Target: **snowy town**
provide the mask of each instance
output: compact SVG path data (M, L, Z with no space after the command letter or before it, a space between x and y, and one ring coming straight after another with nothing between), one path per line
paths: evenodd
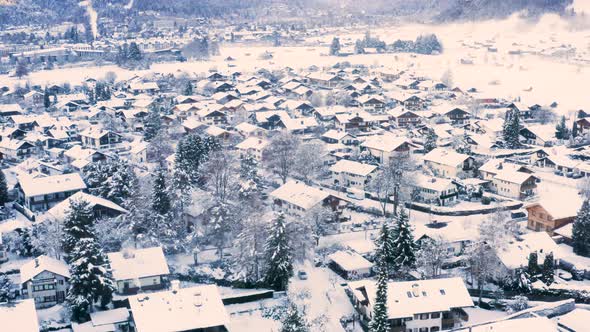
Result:
M57 9L33 0L0 1L0 332L374 332L493 331L590 332L590 53L590 6L584 1L569 1L562 9L545 8L532 20L533 8L521 8L493 17L463 17L454 21L425 21L415 12L386 14L387 5L379 1L383 13L356 12L343 0L293 9L289 1L278 1L262 9L257 1L231 9L211 3L182 12L185 1L175 0L161 7L141 1L85 1Z

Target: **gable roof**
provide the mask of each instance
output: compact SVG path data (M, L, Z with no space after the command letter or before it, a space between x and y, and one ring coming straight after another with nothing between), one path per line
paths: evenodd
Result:
M315 206L330 196L329 193L316 188L308 186L303 183L296 181L289 181L269 194L271 196L297 206L306 210Z
M423 156L423 160L432 162L444 165L456 167L460 165L471 157L465 154L462 154L452 150L441 148L436 148Z
M89 203L90 207L94 208L97 205L105 207L109 209L117 211L121 213L127 213L128 211L117 204L109 200L80 191L61 202L56 205L47 211L47 213L56 218L59 219L65 218L67 214L71 207L71 203L80 200L82 200Z
M359 162L343 159L336 162L331 168L330 166L330 171L339 173L344 172L361 176L367 176L377 169L377 167L373 165L365 164Z
M138 278L162 275L166 275L170 273L163 251L161 247L154 247L150 248L138 249L111 253L107 253L113 273L113 278L116 280L139 279Z
M18 180L21 188L25 194L25 195L29 197L69 191L86 190L86 185L81 177L79 173L72 173L70 174L66 174L49 176L37 178L33 178L25 175L19 177Z
M51 272L55 274L70 278L69 266L64 262L48 256L42 255L28 262L21 266L20 271L20 283L22 284L30 280L39 274L45 271Z

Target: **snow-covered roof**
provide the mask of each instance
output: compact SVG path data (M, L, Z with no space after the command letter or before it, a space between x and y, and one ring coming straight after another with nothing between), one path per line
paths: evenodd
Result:
M505 181L510 183L521 184L528 180L532 177L532 178L536 178L535 176L524 172L514 171L516 170L503 169L498 172L494 177L494 179Z
M576 216L582 204L583 200L577 193L570 193L566 191L559 191L559 199L552 195L542 195L539 201L526 206L527 210L530 207L539 206L549 213L554 220Z
M329 259L335 263L345 271L353 271L364 270L369 269L373 267L373 263L372 263L360 255L360 254L350 250L341 250L343 251L338 251L328 256Z
M416 186L421 188L433 190L437 192L441 192L450 188L453 188L454 186L453 182L449 179L440 178L434 177L429 177L421 175L418 175L416 181Z
M19 177L18 179L20 186L27 197L37 196L63 192L83 190L87 188L81 176L77 173L56 175L38 178L35 178L24 175Z
M119 252L109 253L108 256L112 270L114 279L119 280L138 279L138 278L163 275L169 274L169 270L168 265L161 247L151 247L153 248L135 249L136 250L129 249Z
M313 187L308 186L301 182L295 181L289 181L272 192L270 195L275 198L293 204L306 210L315 206L329 196L329 193Z
M3 331L35 332L39 332L39 327L37 313L35 307L35 303L33 299L27 299L18 302L0 303L0 318L1 326Z
M21 266L20 271L20 283L22 284L30 280L39 274L45 271L51 272L65 277L70 279L69 266L64 262L48 256L42 255L28 262Z
M337 173L343 172L361 176L368 176L378 168L374 165L364 164L359 162L343 159L337 162L337 163L330 167L330 171Z
M497 256L506 267L510 269L515 269L527 265L529 256L532 252L537 252L539 260L542 262L543 254L553 253L556 260L560 253L559 248L550 236L545 232L533 232L519 236L521 240L516 240L510 243L504 248L498 248L496 251Z
M585 309L577 308L572 311L564 315L560 316L556 318L557 322L559 325L567 328L572 331L584 331L588 329L588 324L590 321L590 311Z
M471 156L464 154L462 154L452 150L443 148L436 148L423 156L423 160L449 166L456 167L460 165L467 160Z
M182 288L175 291L165 291L129 297L129 302L137 332L191 331L220 326L227 326L229 318L222 302L218 289L216 285L202 285L189 288Z
M89 203L89 205L93 208L98 205L117 211L121 213L127 213L127 210L123 208L117 204L109 200L96 196L79 191L63 201L59 203L47 211L47 215L48 214L54 217L59 220L64 219L71 207L71 203L77 201L82 200Z
M395 282L389 282L387 289L387 306L389 319L394 319L411 317L415 314L424 313L449 311L454 308L470 307L474 305L462 279L457 277L455 278L450 278L423 280ZM357 298L362 300L367 299L372 308L375 302L377 286L375 280L362 280L349 283L349 287ZM363 287L367 292L360 291Z
M236 148L242 150L247 150L251 149L258 150L263 150L269 143L267 140L255 137L248 137L243 141L236 145Z
M323 134L322 137L324 137L329 139L340 140L346 137L351 135L346 132L332 129Z
M530 331L541 332L556 332L561 331L557 328L557 324L546 317L529 317L525 318L495 321L468 327L457 331L484 332L488 332L492 331L497 332Z
M409 142L407 138L402 136L398 137L393 135L388 134L386 135L376 135L367 137L365 141L360 145L363 147L380 151L391 152L395 150L402 145Z

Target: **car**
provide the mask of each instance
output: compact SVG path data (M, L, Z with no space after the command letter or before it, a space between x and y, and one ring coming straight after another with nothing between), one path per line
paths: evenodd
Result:
M554 173L556 175L563 176L564 174L563 172L559 170L555 170Z
M306 272L301 270L299 271L298 271L297 275L300 280L307 280L308 278L308 276Z
M567 172L566 175L567 178L572 178L574 175L574 173L572 172Z
M579 179L583 177L583 175L579 173L575 173L573 176L573 179Z
M572 280L573 277L572 274L566 271L561 270L558 272L558 276L562 279L566 281Z

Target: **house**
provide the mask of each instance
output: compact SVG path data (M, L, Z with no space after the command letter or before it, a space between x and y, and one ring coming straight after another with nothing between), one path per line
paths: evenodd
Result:
M428 224L418 224L416 225L413 233L417 244L421 245L422 241L429 240L442 240L442 243L447 246L446 250L450 255L459 256L465 253L466 249L468 249L472 242L478 239L480 235L477 227L473 227L469 225L469 220L458 221L460 220L454 220L449 222L441 221L434 221Z
M32 144L24 140L10 139L3 139L0 142L0 157L5 160L12 161L20 161L30 157L34 152L37 148Z
M345 188L354 188L364 190L367 184L370 182L372 174L377 170L377 166L360 163L360 162L343 159L337 162L329 168L331 173L333 184L338 187Z
M151 95L152 95L160 91L160 89L156 82L133 82L129 84L128 89L131 92L135 95L137 95L141 93L145 93Z
M132 163L139 166L143 166L147 161L147 157L148 143L144 141L135 141L130 144L129 156Z
M355 142L355 138L350 134L342 131L339 131L332 129L324 133L321 137L321 139L325 142L329 144L341 144L350 145L354 143Z
M440 279L387 282L387 309L390 331L394 332L413 331L436 331L452 329L461 325L462 321L468 321L468 315L463 309L474 305L462 279L458 278L444 278ZM369 322L373 316L377 287L376 281L370 280L361 280L348 283L348 288L351 294L353 304L360 313L364 321Z
M0 116L3 117L10 117L16 115L21 115L23 112L23 110L19 104L0 104Z
M250 137L265 137L267 132L265 129L246 122L243 122L233 127L239 134L245 138Z
M243 141L239 143L234 147L240 151L240 155L243 156L250 154L258 160L262 160L263 156L264 149L268 146L269 142L265 139L254 137L248 137Z
M108 253L107 255L111 266L113 278L116 285L116 292L120 294L134 294L142 290L152 290L164 288L166 279L170 272L163 251L161 247L151 247L153 248L135 249L127 249L120 252Z
M21 295L25 298L29 298L34 299L36 308L47 308L65 301L69 285L67 281L71 278L68 265L64 262L48 256L42 255L22 265L20 269L20 277Z
M514 199L521 200L534 196L536 193L537 182L538 178L535 176L528 173L511 170L502 170L497 173L492 180L492 185L497 194Z
M374 117L367 113L356 112L358 113L339 114L335 114L335 126L338 130L346 132L353 131L369 131L375 123Z
M105 130L101 128L90 127L80 133L80 137L82 142L82 145L87 148L100 149L107 149L118 146L122 140L122 136L114 132L109 130Z
M360 278L370 277L373 266L373 264L358 253L351 250L342 250L333 253L327 257L329 261L328 266L339 275L348 280L357 280Z
M129 303L136 332L228 332L229 317L224 306L217 285L201 285L188 288L180 288L177 283L168 291L163 291L146 294L141 294L129 297Z
M2 329L6 331L31 332L40 332L37 313L33 299L28 299L17 302L12 302L0 303L0 322L2 322Z
M35 106L42 106L44 103L44 94L38 91L34 90L32 90L24 95L24 100L28 105Z
M453 109L449 111L444 113L444 116L448 118L451 122L451 123L455 125L460 124L464 124L468 122L471 116L472 115L468 112L460 108L453 108Z
M519 133L523 139L523 143L536 145L546 147L552 146L556 140L555 134L556 132L555 126L551 124L546 125L540 125L528 126L521 129Z
M561 251L552 238L545 232L532 232L520 236L514 241L512 241L502 248L494 248L500 264L505 273L512 273L519 269L525 268L528 264L529 257L531 253L537 253L538 263L542 266L546 254L553 253L556 265L558 266Z
M525 206L528 214L527 228L537 231L545 231L552 235L556 229L560 229L564 226L573 222L577 215L578 211L582 205L582 201L579 195L572 195L564 197L560 196L558 199L554 197L542 199L539 201Z
M73 332L121 332L130 330L130 314L129 309L125 308L110 309L112 310L99 311L90 313L90 321L83 323L72 322L72 328Z
M365 111L374 112L378 112L382 111L385 107L385 103L381 96L371 95L362 95L362 96L357 99L357 100L360 105Z
M449 179L423 176L418 176L416 180L413 184L417 190L422 200L427 203L433 203L442 206L450 205L458 200L458 193L456 185Z
M391 159L395 157L405 156L409 156L414 145L410 143L406 137L400 137L389 134L382 135L376 135L367 137L363 143L359 146L361 151L366 151L381 163L387 163Z
M273 201L273 207L274 209L290 215L301 216L305 214L308 211L316 207L327 206L332 208L332 210L338 210L342 208L345 202L327 192L317 188L308 186L302 182L296 181L289 181L269 194Z
M46 217L52 217L58 220L64 220L71 207L72 202L82 201L87 202L92 210L96 219L106 218L110 218L118 216L122 214L126 214L128 211L117 204L107 199L89 194L79 191L56 205L47 211Z
M81 176L77 173L71 173L69 174L57 175L33 178L27 175L18 176L18 182L15 187L17 194L17 198L16 203L25 211L24 213L29 216L33 212L41 212L46 211L77 192L81 191L86 189L86 185Z
M344 82L342 78L336 75L329 74L316 72L310 74L306 77L312 85L314 84L320 87L327 88L332 88L336 87Z
M461 173L472 169L473 163L473 158L468 155L459 153L449 149L441 148L436 148L423 156L424 165L430 168L436 176L451 178L457 177Z
M415 112L411 110L405 108L401 106L399 106L387 112L389 114L394 123L400 128L416 127L421 123L422 117Z

